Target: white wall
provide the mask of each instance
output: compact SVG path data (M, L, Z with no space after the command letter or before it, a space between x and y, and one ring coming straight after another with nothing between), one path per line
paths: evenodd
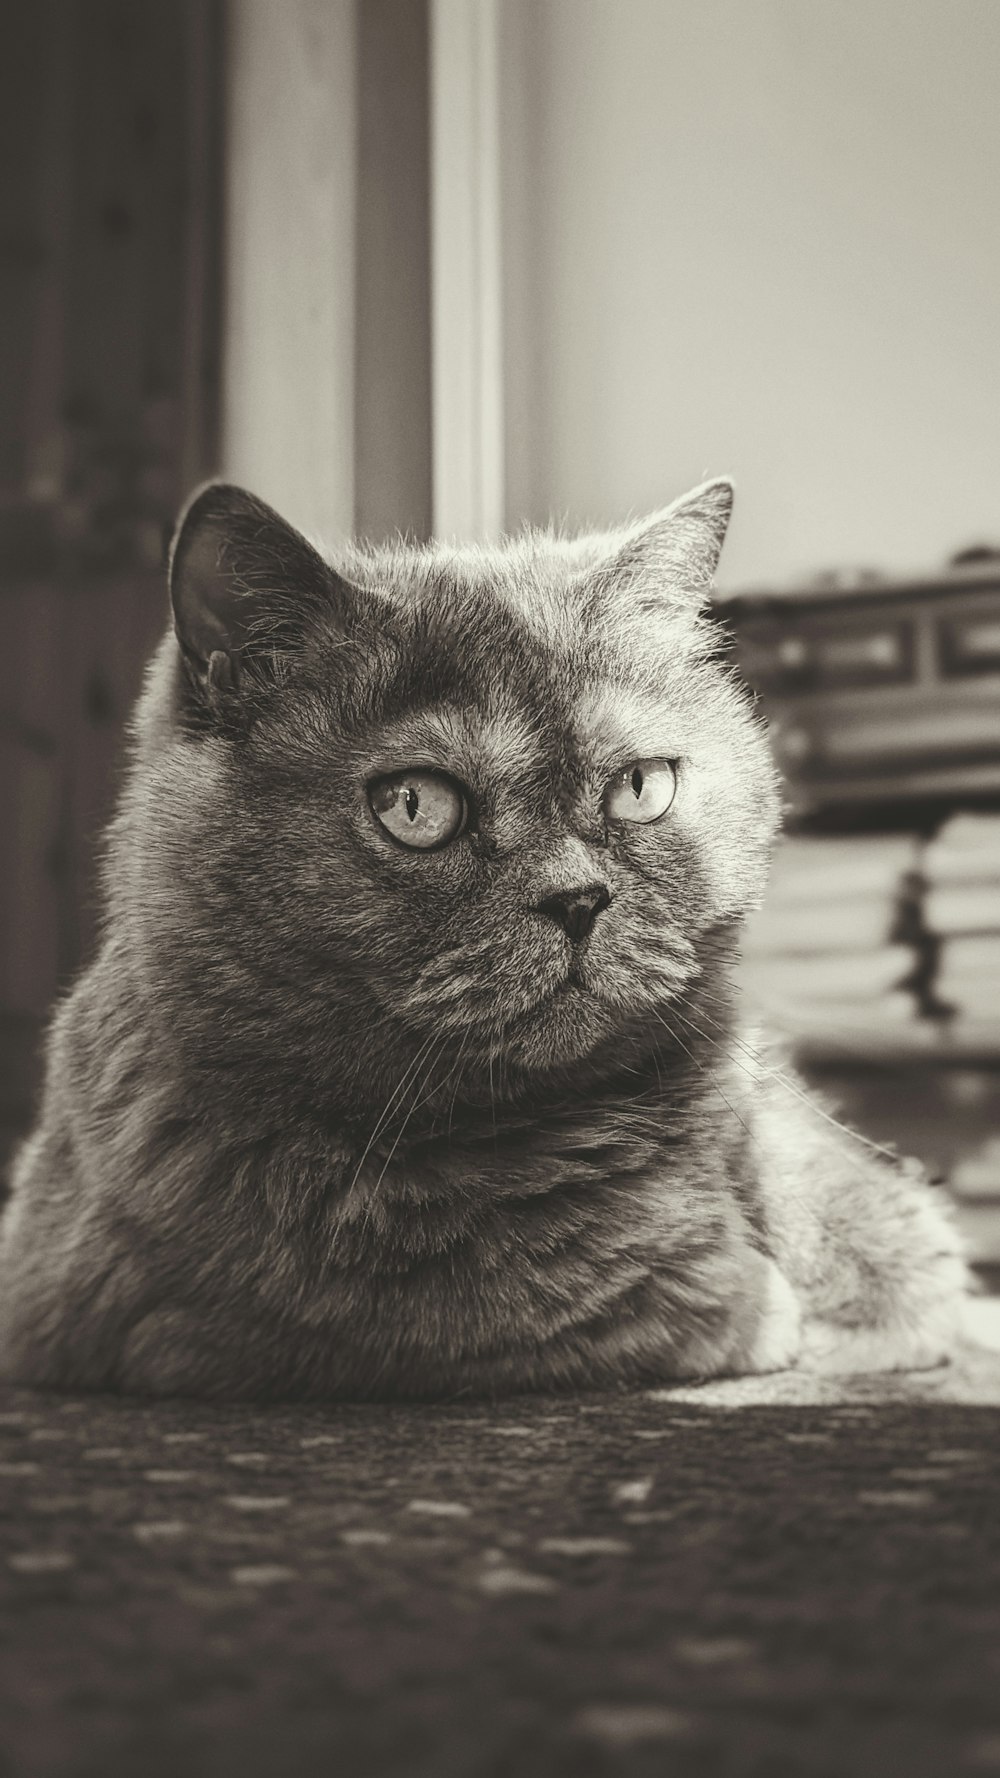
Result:
M228 66L228 151L222 450L222 473L247 484L304 529L332 538L352 532L354 517L354 354L356 153L355 4L350 0L231 0L227 10Z
M505 276L508 523L559 515L601 521L660 504L709 472L734 472L739 503L721 580L729 586L861 562L893 571L938 564L956 546L1000 534L1000 11L996 0L503 0L502 113L506 222Z

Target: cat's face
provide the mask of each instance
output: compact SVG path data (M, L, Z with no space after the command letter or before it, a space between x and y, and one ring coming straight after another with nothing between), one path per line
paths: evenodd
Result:
M172 749L202 763L197 905L217 944L236 946L268 997L277 978L287 997L308 996L314 1017L354 1018L362 1045L370 1032L402 1029L465 1065L534 1070L568 1062L680 1007L712 933L759 897L775 818L774 778L765 742L744 694L710 657L699 615L728 515L728 489L716 483L641 530L573 544L535 535L487 552L405 548L347 556L336 573L266 508L233 490L211 488L188 510L173 557L174 604L184 659Z

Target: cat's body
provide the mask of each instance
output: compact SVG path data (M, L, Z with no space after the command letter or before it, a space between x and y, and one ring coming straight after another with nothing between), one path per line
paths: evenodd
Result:
M136 723L136 756L108 845L106 931L97 957L55 1017L41 1120L20 1156L0 1235L0 1373L37 1383L228 1396L436 1395L659 1381L809 1363L836 1369L896 1368L940 1361L954 1339L964 1274L951 1227L930 1189L835 1127L740 1028L732 980L742 914L761 897L777 810L770 756L746 697L711 658L698 616L728 516L728 489L713 483L643 530L577 545L535 536L488 554L435 549L348 555L336 574L259 502L213 488L190 508L174 557L176 629L154 661Z

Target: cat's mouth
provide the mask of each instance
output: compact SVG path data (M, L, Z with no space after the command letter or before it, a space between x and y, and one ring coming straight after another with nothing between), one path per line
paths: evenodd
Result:
M540 1011L549 1006L559 1004L579 994L589 994L590 990L577 970L571 970L565 977L540 993L529 1009L528 1013Z
M565 975L540 993L534 1004L536 1008L559 1001L577 993L598 998L591 981L586 978L578 960L574 959Z
M536 1018L555 1006L560 1005L576 996L589 995L589 991L578 974L568 974L556 983L545 987L530 1003L508 1018L507 1023L513 1026Z
M556 1013L564 1017L566 1012L575 1009L582 1013L586 1007L597 1007L603 998L575 963L559 981L546 987L511 1025L515 1028L545 1019L547 1014Z

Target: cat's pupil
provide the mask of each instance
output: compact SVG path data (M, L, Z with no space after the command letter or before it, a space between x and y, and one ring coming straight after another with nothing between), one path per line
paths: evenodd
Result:
M419 806L419 798L417 792L412 788L408 788L405 793L404 804L408 818L411 822L415 820Z
M643 786L643 774L638 766L634 768L631 777L631 784L634 794L637 799L641 797Z

